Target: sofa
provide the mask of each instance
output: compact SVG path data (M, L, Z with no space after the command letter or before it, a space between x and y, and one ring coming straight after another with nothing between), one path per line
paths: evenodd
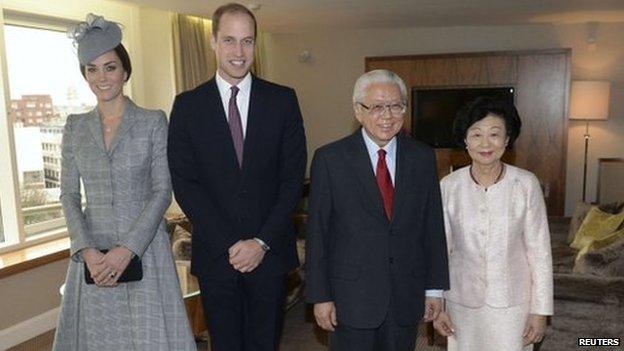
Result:
M573 218L553 217L549 219L553 258L555 307L554 316L550 319L551 325L548 335L542 344L540 350L560 351L578 349L578 338L601 338L610 337L621 338L624 334L624 276L613 275L609 265L616 261L620 258L613 259L613 251L602 248L597 250L589 251L584 258L576 259L579 251L569 246L574 238L574 234L583 222L583 212L587 213L589 209L579 210L579 206L589 208L591 207L581 203L577 208L576 214ZM624 239L621 243L615 242L614 245L624 245ZM620 250L619 256L624 255L624 250Z

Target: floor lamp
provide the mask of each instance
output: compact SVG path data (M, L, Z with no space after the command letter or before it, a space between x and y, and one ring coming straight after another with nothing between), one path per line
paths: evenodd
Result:
M590 137L589 130L589 121L604 120L608 119L610 90L610 83L607 81L572 81L571 94L570 119L585 121L584 148L583 182L582 197L582 201L585 202L586 198L587 166L589 141Z

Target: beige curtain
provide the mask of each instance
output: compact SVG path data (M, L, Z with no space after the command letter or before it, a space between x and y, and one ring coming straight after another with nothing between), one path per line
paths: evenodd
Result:
M256 36L254 58L254 62L251 70L255 75L259 77L263 77L263 74L265 70L265 47L264 42L265 36L263 32L259 31Z
M192 89L211 78L215 74L216 68L216 62L214 53L210 47L211 29L211 21L203 18L180 14L175 14L173 22L173 32L174 54L175 76L177 93ZM256 38L256 44L254 56L254 63L252 67L252 72L257 76L262 77L265 67L265 63L264 34L259 31Z
M192 89L209 79L214 75L216 68L214 54L210 46L211 25L211 21L202 18L180 14L175 14L173 22L173 33L174 53L175 75L177 93Z

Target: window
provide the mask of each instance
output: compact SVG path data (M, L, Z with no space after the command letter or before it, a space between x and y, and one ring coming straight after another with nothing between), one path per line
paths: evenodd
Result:
M0 123L8 123L13 132L15 158L14 173L18 189L12 189L16 202L22 205L15 211L6 211L2 214L4 222L14 224L7 233L0 225L0 249L9 245L24 245L29 242L43 240L47 237L55 237L65 232L65 222L59 200L60 190L60 167L62 132L67 116L72 113L79 113L91 110L95 104L95 100L79 70L76 50L64 30L69 23L52 28L36 24L13 21L9 18L5 18L4 32L7 75L11 102L7 106L8 121L0 120Z

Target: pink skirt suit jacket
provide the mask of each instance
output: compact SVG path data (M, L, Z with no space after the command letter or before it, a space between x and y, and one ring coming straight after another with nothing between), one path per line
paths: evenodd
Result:
M448 250L451 289L444 294L446 299L466 307L475 308L487 305L498 309L528 303L530 314L553 315L553 285L550 237L544 200L539 181L531 172L506 164L504 177L497 183L486 189L474 182L467 167L458 170L445 177L441 182Z

